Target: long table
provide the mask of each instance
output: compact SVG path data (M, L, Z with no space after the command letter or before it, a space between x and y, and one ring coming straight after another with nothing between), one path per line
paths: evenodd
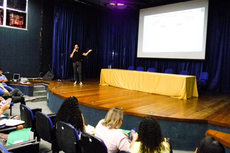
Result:
M180 99L185 99L194 97L198 97L198 92L197 87L196 76L186 75L169 74L161 73L146 72L142 71L136 71L117 69L102 69L101 72L100 81L100 85L105 86L105 85L109 85L122 88L156 94L165 95Z

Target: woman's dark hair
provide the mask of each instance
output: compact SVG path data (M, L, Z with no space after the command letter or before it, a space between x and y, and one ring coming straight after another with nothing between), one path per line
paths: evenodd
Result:
M147 117L142 118L142 120L139 126L138 137L138 141L142 142L141 143L140 152L143 153L161 152L164 148L163 144L162 146L163 138L163 137L160 125L159 124L157 121L157 120L150 116L145 116Z
M213 137L208 136L202 139L198 148L198 149L197 153L225 153L225 150L222 144L218 141L213 138Z
M65 100L60 107L58 113L56 114L55 123L59 121L61 121L72 124L77 130L83 131L83 122L82 113L79 107L77 98L73 96L70 97L66 99Z

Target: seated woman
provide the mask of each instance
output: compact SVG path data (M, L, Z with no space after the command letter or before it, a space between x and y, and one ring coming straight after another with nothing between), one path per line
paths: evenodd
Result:
M60 107L56 115L55 122L56 124L58 121L62 121L68 123L69 123L75 127L77 131L86 132L85 127L84 118L82 113L79 107L78 103L78 99L76 97L72 96L70 97L66 99L65 100Z
M157 120L150 116L147 116L143 118L139 126L138 135L138 139L130 150L131 153L169 153L170 151L170 147L163 137L162 133L161 128Z
M225 153L225 150L223 146L219 141L215 140L215 138L208 136L206 137L204 137L201 141L199 146L196 150L195 153Z
M105 119L100 120L96 127L95 131L95 135L104 141L105 144L109 153L116 153L119 151L129 151L130 147L133 145L136 140L138 136L135 132L132 136L133 138L130 144L130 141L127 135L125 134L120 130L117 130L121 127L123 119L123 111L117 108L111 108L108 112L105 117Z

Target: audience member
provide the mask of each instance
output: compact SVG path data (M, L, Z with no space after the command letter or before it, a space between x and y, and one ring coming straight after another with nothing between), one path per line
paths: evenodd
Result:
M198 148L196 149L195 153L225 153L225 150L223 145L218 141L214 138L209 136L207 136L203 138L200 143Z
M12 88L12 87L7 85L6 82L8 82L8 80L4 74L3 73L2 69L0 67L0 84L1 82L5 89L6 89L10 92L14 90L14 88Z
M0 143L1 145L5 145L8 138L8 135L0 133ZM8 108L9 110L10 104L10 102L9 102L5 103L5 104L1 106L0 111L0 117ZM0 102L5 101L5 99L4 98L0 96Z
M168 153L170 152L170 148L169 144L165 141L165 139L162 134L161 128L157 120L152 117L148 116L147 116L143 118L139 126L137 143L136 141L133 146L130 150L131 153Z
M95 131L95 135L104 141L105 144L109 153L116 153L119 151L129 151L130 147L133 145L136 140L138 136L138 134L137 133L133 133L132 136L133 138L131 142L130 141L128 138L129 137L120 130L118 129L121 127L123 119L123 111L117 108L111 108L106 115L104 119L100 120L96 127Z
M11 100L14 102L22 102L20 103L25 104L25 101L31 101L35 99L36 98L32 98L26 95L25 96L23 92L16 88L15 89L10 86L9 86L5 83L9 81L8 80L3 73L2 69L0 69L0 96L5 96L5 98L10 97L15 97Z
M68 123L69 123L75 127L77 131L86 132L85 127L84 118L82 113L79 107L78 100L76 97L72 96L66 99L65 100L60 107L56 115L55 122L56 124L58 121L62 121Z
M10 92L5 88L4 87L0 82L0 96L2 96L7 99L8 97L12 97L12 101L16 103L17 102L21 102L21 104L25 104L25 97L26 97L20 90L16 88L12 91Z
M0 115L2 115L8 108L9 110L10 104L10 102L7 102L7 103L1 106L0 111ZM1 102L6 100L4 98L0 96L0 102Z
M0 112L0 117L8 108L9 110L10 106L11 100L7 99L9 100L5 103L3 104L5 105L1 105ZM0 144L4 146L6 143L8 139L8 134L0 133ZM17 125L17 130L23 129L23 125L19 125L18 127ZM0 96L0 101L2 104L2 101L6 101L4 98Z

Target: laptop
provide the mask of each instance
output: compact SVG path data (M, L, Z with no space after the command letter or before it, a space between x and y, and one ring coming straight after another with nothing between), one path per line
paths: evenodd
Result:
M13 81L15 82L19 82L20 80L20 74L16 73L14 73L13 76Z

